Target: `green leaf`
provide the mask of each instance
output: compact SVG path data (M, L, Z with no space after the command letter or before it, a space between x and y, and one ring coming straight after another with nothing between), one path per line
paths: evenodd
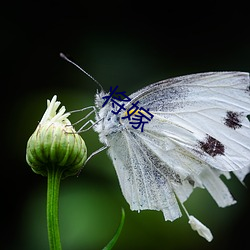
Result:
M115 234L111 240L103 249L104 250L111 250L115 244L118 239L123 227L125 219L125 212L123 208L122 209L122 216L119 227L118 228Z

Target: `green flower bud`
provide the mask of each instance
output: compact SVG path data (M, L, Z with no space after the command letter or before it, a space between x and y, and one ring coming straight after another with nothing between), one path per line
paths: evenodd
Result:
M77 174L86 160L87 156L87 151L85 143L79 134L77 134L70 122L67 118L71 113L65 113L66 109L63 105L57 113L56 112L61 102L56 101L57 96L54 96L51 101L47 100L47 109L44 114L41 121L34 132L29 139L27 144L26 159L27 162L35 173L47 176L50 168L54 168L56 170L62 171L62 177L65 177Z

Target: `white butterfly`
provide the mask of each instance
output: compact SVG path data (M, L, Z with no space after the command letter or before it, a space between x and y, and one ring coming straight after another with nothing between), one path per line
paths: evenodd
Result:
M93 127L98 134L101 142L107 147L117 173L122 192L125 198L130 205L131 210L161 210L166 220L172 221L181 216L178 200L183 207L188 216L191 227L208 240L212 240L212 235L209 229L188 213L183 204L190 195L195 187L206 188L220 208L236 203L227 187L219 177L224 174L228 179L232 171L242 182L246 174L250 172L250 123L247 117L250 112L250 95L249 74L241 72L210 72L183 76L161 81L150 85L134 93L130 97L131 101L125 105L127 111L136 100L155 117L144 126L144 131L132 127L128 120L122 119L128 112L122 112L117 115L112 113L111 101L103 107L105 93L102 91L96 94L95 104L96 108L96 122Z
M96 94L95 107L89 107L82 110L93 108L91 112L80 121L88 118L91 113L96 112L96 122L89 120L79 131L85 131L84 127L90 122L97 133L104 147L91 154L87 160L100 151L107 148L116 170L123 195L130 205L131 210L161 210L166 220L172 221L181 216L180 204L187 215L192 229L196 231L210 242L213 237L209 229L193 216L188 213L183 203L188 199L194 188L198 187L207 189L220 208L236 203L224 182L220 178L221 174L229 178L231 172L242 182L250 170L250 89L249 74L242 72L207 72L168 79L150 85L134 93L128 97L132 100L125 105L125 111L117 114L112 113L113 106L110 102L104 106L104 97L108 94L102 91ZM144 131L133 128L128 119L121 118L135 111L131 108L137 101L154 116L152 120L144 125ZM99 84L95 79L61 53L61 57L73 64Z

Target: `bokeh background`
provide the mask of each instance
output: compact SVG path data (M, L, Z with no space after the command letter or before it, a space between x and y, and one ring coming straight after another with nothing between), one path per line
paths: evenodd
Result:
M148 84L171 77L198 72L226 70L250 71L249 19L248 7L234 2L219 6L218 1L188 3L184 5L180 2L92 1L77 2L73 1L9 2L1 3L1 85L2 89L1 108L2 159L1 186L2 201L1 206L1 249L47 250L48 246L46 226L46 178L33 173L25 161L26 144L29 137L33 132L46 108L46 99L51 99L55 93L68 111L92 105L97 86L93 81L74 67L60 58L59 53L64 52L100 82L106 90L115 85L129 94ZM60 225L63 250L102 249L111 238L119 224L121 216L121 208L125 208L126 216L124 228L114 249L225 249L234 244L239 249L248 249L249 229L249 196L250 176L245 179L246 188L234 178L225 181L238 202L233 206L223 209L218 207L205 190L196 190L185 204L189 212L194 215L210 228L215 238L210 244L189 228L186 215L173 222L165 222L161 212L153 211L132 212L122 196L116 174L106 152L102 152L90 160L79 177L70 177L62 181L60 193ZM87 145L89 154L102 146L94 132L90 131L82 134ZM76 121L84 114L75 114L70 120Z

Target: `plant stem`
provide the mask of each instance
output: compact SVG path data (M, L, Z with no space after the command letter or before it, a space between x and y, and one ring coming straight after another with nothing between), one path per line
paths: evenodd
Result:
M59 210L58 212L59 204L59 192L61 176L63 171L58 167L53 166L55 167L49 167L48 170L47 194L47 220L48 238L49 242L50 250L61 250L60 234L59 227Z

